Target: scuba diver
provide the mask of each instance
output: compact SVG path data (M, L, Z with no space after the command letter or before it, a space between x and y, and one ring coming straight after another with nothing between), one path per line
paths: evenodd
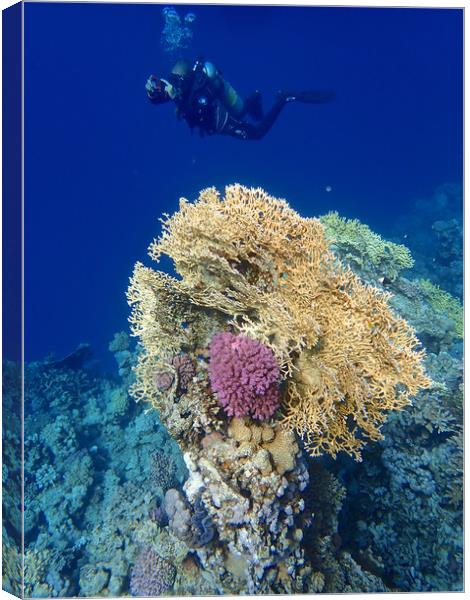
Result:
M201 135L225 134L244 140L257 140L263 138L270 129L286 104L295 101L306 103L323 103L331 101L334 97L334 92L313 90L297 92L278 91L276 100L270 110L264 115L260 91L256 91L243 101L231 85L223 78L221 73L213 63L198 58L194 64L184 58L177 61L167 78L157 78L154 74L149 77L145 86L148 97L155 105L171 101L175 102L177 118L186 120L191 130L198 128Z

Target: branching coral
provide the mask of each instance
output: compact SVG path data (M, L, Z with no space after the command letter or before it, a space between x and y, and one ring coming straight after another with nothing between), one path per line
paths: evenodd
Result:
M161 489L163 493L170 489L176 483L176 466L172 455L161 451L162 450L156 450L152 456L152 461L151 480L157 487Z
M327 239L340 249L344 255L347 262L367 270L371 268L392 280L396 278L400 271L412 267L414 262L409 250L403 245L393 243L384 240L367 226L356 219L351 220L340 217L337 212L331 212L319 218L324 226Z
M157 262L164 253L173 259L179 280L137 264L129 292L129 300L133 307L131 321L134 335L138 335L146 351L140 357L134 394L145 397L168 415L168 400L164 401L152 382L155 370L164 358L188 346L191 340L200 347L210 339L209 321L220 330L230 328L271 348L278 362L284 382L283 425L301 434L311 455L345 451L360 459L360 449L368 439L381 439L380 429L388 411L402 409L419 389L430 385L422 366L423 351L416 350L418 343L412 329L405 321L394 316L387 305L388 295L373 287L364 285L352 271L344 267L330 249L319 219L300 217L285 201L272 198L262 190L233 185L227 187L223 199L214 188L205 189L193 205L182 199L178 213L164 218L162 236L151 244L149 254ZM196 425L207 432L211 417L207 398L201 403L201 394L197 408L192 407Z
M219 402L229 416L252 416L257 419L264 420L272 416L278 407L279 403L279 391L278 387L279 369L271 349L256 341L242 335L235 336L229 332L220 332L213 337L210 346L210 361L209 372L212 390L217 393Z
M172 586L175 579L176 571L173 565L168 561L160 557L152 548L147 546L143 548L132 570L130 582L130 589L133 596L159 596L166 591Z
M181 391L180 372L177 365L173 364L176 356L190 348L195 352L201 347L207 346L213 335L223 327L224 322L214 314L209 316L191 305L191 299L182 291L180 282L163 273L154 271L137 262L128 292L129 302L134 306L130 320L133 334L139 336L146 353L140 353L135 369L136 379L129 391L138 400L149 402L159 411L161 418L174 438L185 445L200 433L217 427L217 414L220 409L216 401L208 391L208 383L199 377L185 378L184 383L188 388L183 396L179 395ZM168 374L167 385L163 385L162 376Z

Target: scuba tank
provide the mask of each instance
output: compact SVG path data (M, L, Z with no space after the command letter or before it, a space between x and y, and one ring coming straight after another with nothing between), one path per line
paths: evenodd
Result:
M193 67L193 71L195 75L194 88L201 90L209 91L210 95L215 99L216 95L223 105L233 116L237 116L242 113L244 104L243 101L231 84L224 79L219 69L212 63L199 58L196 61Z
M172 75L179 78L180 98L177 102L177 115L180 120L184 117L191 129L198 126L202 133L214 133L219 129L218 125L220 121L225 122L228 115L222 116L222 113L227 113L236 117L242 113L244 104L242 100L232 86L224 80L221 73L214 64L199 57L191 67L188 61L179 61L173 70Z

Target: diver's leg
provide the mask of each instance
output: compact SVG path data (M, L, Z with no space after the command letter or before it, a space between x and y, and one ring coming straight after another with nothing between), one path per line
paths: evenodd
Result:
M222 133L243 140L256 139L256 135L255 126L245 122L241 121L236 121L232 118L230 122L220 133Z
M246 98L243 104L243 109L240 117L243 117L248 114L252 118L257 121L261 121L264 116L262 104L262 98L261 93L256 89L251 95Z
M277 100L261 122L253 124L230 117L219 131L221 133L233 136L239 139L250 140L258 140L264 137L270 129L286 104L291 101L291 97L287 97L283 94L279 94ZM292 98L292 101L296 99Z
M284 95L279 95L277 100L261 122L253 126L250 137L247 139L260 139L266 135L271 128L278 117L280 113L286 104L291 101L291 98Z

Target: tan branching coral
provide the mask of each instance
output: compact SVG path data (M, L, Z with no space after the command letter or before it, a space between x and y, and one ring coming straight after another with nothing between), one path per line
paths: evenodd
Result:
M233 185L226 188L224 199L213 187L202 191L197 201L191 204L182 198L179 211L163 220L163 234L150 245L149 254L157 262L162 254L170 256L181 279L175 279L137 264L129 292L129 299L133 307L132 322L134 334L139 336L146 351L140 358L134 392L138 397L150 399L159 410L168 412L168 400L164 406L153 382L154 371L168 363L169 356L195 341L202 347L216 326L247 335L269 346L279 361L284 380L283 423L286 428L297 431L304 439L311 454L347 452L360 461L360 449L368 439L377 440L388 410L402 409L419 389L430 385L422 366L423 351L417 351L417 340L411 327L392 313L388 305L388 295L371 286L364 285L350 269L344 267L330 250L320 221L314 218L302 218L283 200L275 199L262 190ZM196 428L207 431L211 417L207 395L201 392L194 396L194 406L188 407ZM198 314L205 320L202 326Z
M195 438L200 433L217 428L219 407L209 391L207 382L198 375L188 385L187 393L178 396L178 379L174 363L174 356L188 349L196 352L206 346L214 333L224 327L224 322L216 314L209 316L202 310L197 310L191 304L191 299L181 291L180 282L161 272L156 272L137 262L128 292L128 299L133 308L130 320L133 334L139 337L145 352L140 354L137 366L135 367L136 379L130 390L136 400L150 402L159 412L161 418L172 435L184 445ZM175 372L174 384L170 390L162 389L156 382L157 376L164 372Z

